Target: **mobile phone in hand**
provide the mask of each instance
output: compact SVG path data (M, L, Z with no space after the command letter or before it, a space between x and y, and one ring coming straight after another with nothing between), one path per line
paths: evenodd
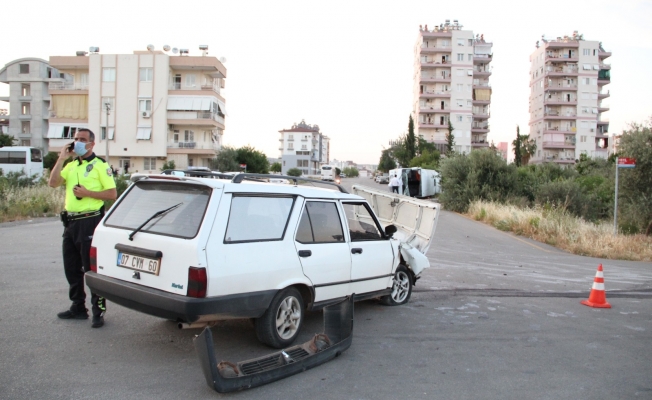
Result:
M74 142L73 142L69 144L68 147L68 152L72 152L74 149Z

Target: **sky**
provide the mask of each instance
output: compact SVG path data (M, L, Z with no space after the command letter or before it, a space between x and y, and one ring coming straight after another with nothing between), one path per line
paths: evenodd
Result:
M199 45L209 45L209 56L226 57L227 78L224 92L228 113L223 140L226 145L237 147L250 145L272 157L279 157L279 131L303 120L307 123L319 125L321 132L331 139L331 159L348 160L362 164L376 164L388 142L406 132L413 99L414 47L421 25L434 26L455 18L467 29L493 43L492 97L489 139L496 143L514 140L517 124L523 134L528 132L529 58L542 34L551 39L578 31L588 40L598 40L613 55L605 61L611 64L611 83L605 87L612 95L602 103L611 107L602 117L610 120L610 133L620 133L630 122L646 122L652 115L650 96L652 89L652 1L620 0L520 2L467 0L463 2L361 0L299 1L248 0L178 1L125 1L97 2L60 0L56 3L40 1L3 1L0 66L24 56L47 59L53 55L74 55L76 51L98 46L103 54L129 54L153 44L158 51L165 45L190 49L190 55L200 55ZM8 85L0 83L0 96L8 95ZM0 108L8 108L7 103L0 102Z

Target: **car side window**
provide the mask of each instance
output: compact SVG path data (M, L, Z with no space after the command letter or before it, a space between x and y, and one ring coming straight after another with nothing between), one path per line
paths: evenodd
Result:
M363 203L343 203L343 206L348 223L350 236L352 242L359 241L376 240L380 240L384 239L382 232L377 224L370 211L367 204Z
M285 197L234 195L232 199L228 223L225 236L224 243L232 243L256 241L263 241L282 240L286 229L288 220L294 203L294 197Z
M329 243L344 242L344 236L336 203L326 202L309 201L307 202L302 214L296 236L297 241L304 244L309 243Z

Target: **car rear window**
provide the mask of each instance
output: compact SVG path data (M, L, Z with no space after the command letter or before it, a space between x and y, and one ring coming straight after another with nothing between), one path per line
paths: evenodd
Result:
M136 182L127 194L111 212L105 223L106 226L133 230L137 228L156 213L174 206L180 203L178 207L160 216L153 219L142 228L140 232L145 232L183 238L193 238L198 234L211 193L212 189L206 186L177 182Z

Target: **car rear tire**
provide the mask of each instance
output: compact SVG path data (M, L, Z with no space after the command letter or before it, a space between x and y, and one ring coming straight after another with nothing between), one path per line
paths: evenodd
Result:
M277 294L272 301L269 307L263 315L255 321L255 330L259 341L271 347L279 349L287 347L292 344L298 335L305 314L303 298L297 289L293 287L288 287Z
M405 265L399 265L393 278L392 293L388 295L381 297L381 303L390 306L395 306L404 304L408 302L411 296L412 288L412 278L409 271Z

